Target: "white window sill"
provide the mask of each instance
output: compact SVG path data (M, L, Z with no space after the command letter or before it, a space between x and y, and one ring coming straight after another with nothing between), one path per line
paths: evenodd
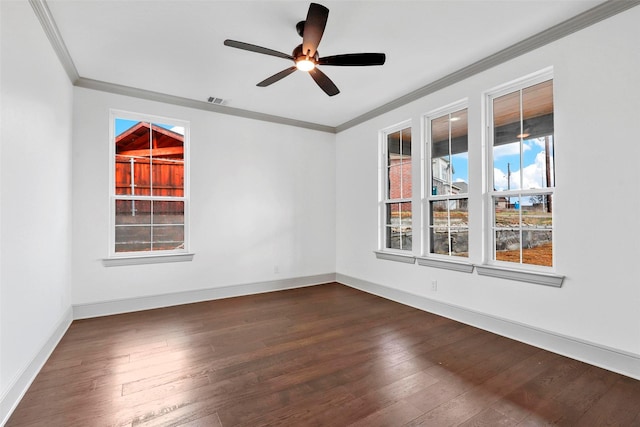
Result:
M417 261L419 265L424 266L432 267L436 268L447 269L460 272L473 273L474 265L469 263L451 260L429 258L427 257L417 257Z
M552 273L548 273L510 269L502 267L483 265L476 265L476 270L479 275L501 278L549 286L556 287L561 287L565 276Z
M124 266L129 265L155 264L160 263L185 262L192 261L195 254L193 253L178 253L174 254L163 254L151 255L129 256L115 257L102 259L102 262L105 267Z
M414 264L416 258L414 255L383 251L374 251L376 258L386 260L405 263Z

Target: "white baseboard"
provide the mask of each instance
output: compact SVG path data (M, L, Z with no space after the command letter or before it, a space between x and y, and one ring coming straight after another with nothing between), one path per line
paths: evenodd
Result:
M205 301L247 295L283 290L334 282L336 277L335 273L328 273L319 275L291 278L271 281L232 285L220 287L141 297L74 305L73 310L73 319L80 319L125 313Z
M528 344L636 379L640 380L640 355L623 351L516 322L431 299L418 295L342 274L336 273L336 282L394 301L425 311L439 315Z
M28 364L17 374L0 400L0 425L4 426L22 398L64 335L71 324L73 319L71 306L65 312L52 332L49 338L38 352Z

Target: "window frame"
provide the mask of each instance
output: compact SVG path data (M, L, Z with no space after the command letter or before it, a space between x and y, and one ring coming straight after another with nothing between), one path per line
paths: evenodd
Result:
M470 265L470 253L465 257L452 255L450 247L449 254L439 254L432 251L431 231L433 227L431 220L431 202L443 201L448 202L456 200L466 200L468 205L470 197L469 182L467 182L467 189L466 193L433 195L433 187L432 134L432 121L464 110L469 111L469 102L466 98L424 114L422 119L424 140L423 146L424 152L423 156L424 160L423 165L424 174L422 178L422 237L423 245L419 261L422 265L437 266L445 268L453 268L441 262ZM449 131L449 156L451 153L451 125ZM469 123L467 118L467 138L469 138ZM468 267L461 266L462 271L471 271ZM471 228L467 221L467 234L469 235ZM471 252L471 246L469 241L467 250ZM470 149L467 145L467 156ZM467 169L471 162L467 161ZM470 211L467 207L467 216ZM446 226L451 230L451 225ZM427 261L432 260L436 262Z
M127 265L185 261L192 261L193 255L190 251L190 175L189 171L190 165L189 155L190 151L190 122L185 120L120 110L110 109L109 114L109 224L108 257L102 261L105 266ZM184 128L183 149L184 173L183 196L138 195L134 196L116 194L115 172L116 162L116 148L115 139L117 135L115 127L116 119L120 119L176 126ZM175 201L181 201L184 205L184 241L182 248L167 250L155 250L116 252L116 215L115 208L117 200Z
M557 279L562 283L563 276L555 276L557 255L556 244L555 210L557 184L554 177L554 185L542 188L505 190L494 190L494 117L493 100L517 91L522 91L528 88L547 81L554 80L553 68L549 67L524 77L512 81L484 93L485 118L486 122L485 148L483 152L486 159L485 166L484 200L486 221L485 225L484 242L485 255L483 259L484 267L477 266L478 274L500 277L516 278L522 281L544 284L551 280L551 286L555 286ZM519 243L521 254L520 262L503 261L496 259L496 217L494 201L494 197L528 197L535 195L543 195L552 196L554 201L554 208L551 213L552 223L550 230L552 234L552 266L546 266L526 263L522 263L522 238ZM520 210L519 223L520 236L522 236L522 216ZM555 155L555 124L554 127L554 174L556 162ZM521 153L525 138L519 140ZM523 164L518 164L520 175L522 175ZM521 104L520 115L520 122L522 126L523 121ZM503 276L500 271L506 272Z
M414 175L414 170L413 166L414 158L414 146L413 142L415 137L411 119L405 121L381 130L379 134L379 202L378 223L379 227L378 238L378 251L375 252L379 258L402 262L413 263L415 259L413 252L416 244L412 241L411 249L400 249L387 247L387 205L394 203L410 203L412 214L412 234L413 236L414 222L415 219L413 213L415 211L413 201L414 194L413 189L409 198L392 199L387 197L387 189L389 185L388 174L388 136L393 133L409 129L411 133L411 180L413 183Z

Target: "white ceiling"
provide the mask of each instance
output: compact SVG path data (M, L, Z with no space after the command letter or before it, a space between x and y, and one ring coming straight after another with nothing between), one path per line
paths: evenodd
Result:
M301 41L295 30L296 23L306 17L309 1L189 1L48 0L47 4L60 34L81 77L202 101L211 96L225 99L225 106L335 127L423 87L432 82L602 3L598 0L523 0L339 1L321 1L330 11L325 33L318 49L321 56L358 52L383 52L388 56L385 66L363 67L321 67L342 92L329 98L306 73L298 72L266 88L255 87L257 82L292 65L288 60L226 47L222 42L228 38L263 46L289 54Z

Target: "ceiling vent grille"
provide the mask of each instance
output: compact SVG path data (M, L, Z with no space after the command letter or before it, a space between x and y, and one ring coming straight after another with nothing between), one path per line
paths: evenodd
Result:
M208 100L208 102L213 104L216 105L221 105L224 103L224 99L219 98L215 97L209 97Z

